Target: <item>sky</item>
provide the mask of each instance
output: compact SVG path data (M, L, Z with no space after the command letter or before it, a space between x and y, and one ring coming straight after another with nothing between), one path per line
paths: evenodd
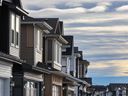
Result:
M75 40L75 46L79 46L79 50L82 50L84 55L84 59L88 60L90 63L88 74L89 77L93 77L93 83L96 84L107 84L111 82L122 82L127 83L128 81L128 0L34 0L30 2L30 0L22 0L23 6L30 14L29 15L34 17L53 18L60 18L64 23L64 27L65 35L73 35Z

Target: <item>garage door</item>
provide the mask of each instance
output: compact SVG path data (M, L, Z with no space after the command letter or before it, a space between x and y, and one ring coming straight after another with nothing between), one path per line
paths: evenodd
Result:
M2 79L0 79L0 96L4 96L4 80Z

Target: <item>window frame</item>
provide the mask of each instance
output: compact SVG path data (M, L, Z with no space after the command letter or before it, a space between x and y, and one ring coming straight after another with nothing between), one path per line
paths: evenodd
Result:
M10 31L10 42L12 47L19 48L20 44L20 16L14 13L15 12L10 12L10 26L11 24Z
M43 39L42 35L43 35L41 30L37 29L37 32L35 33L36 35L35 34L36 38L36 48L38 52L41 52L42 50L42 46L43 48L42 43L42 37Z
M54 60L56 64L61 65L61 60L62 62L61 58L62 60L61 56L62 58L62 44L56 40L55 39L55 43L54 46L55 44L54 50L55 54L54 52Z

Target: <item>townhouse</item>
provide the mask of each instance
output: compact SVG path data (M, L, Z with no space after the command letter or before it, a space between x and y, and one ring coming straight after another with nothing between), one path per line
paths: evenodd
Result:
M27 15L27 12L23 10L21 4L20 0L1 0L0 3L0 96L8 96L13 95L13 87L15 86L15 82L12 79L13 66L18 65L23 65L21 64L25 61L20 60L20 42L19 40L20 36L20 20L23 15Z
M74 96L72 95L79 96L83 96L86 94L80 94L80 88L83 93L83 91L86 92L86 87L88 87L92 84L89 82L89 83L85 81L87 80L83 79L82 75L80 79L80 75L81 75L79 71L81 70L82 72L83 73L84 73L83 71L85 71L85 67L84 70L82 70L80 68L80 60L83 60L82 51L80 51L79 52L78 47L74 47L74 41L73 36L64 36L64 37L68 42L68 44L63 45L62 50L62 71L66 73L76 79L77 80L66 80L65 78L64 84L63 82L65 88L63 89L65 89L64 96L68 96L69 95ZM87 70L87 67L86 68Z
M22 60L27 61L21 65L23 66L14 66L13 78L17 85L15 85L14 90L14 96L16 96L20 94L20 96L44 96L44 87L45 89L44 82L44 76L45 74L49 74L49 71L46 69L42 67L39 66L44 64L42 63L43 57L43 46L42 41L43 43L43 37L44 35L49 33L49 30L53 29L43 20L39 21L38 18L34 18L26 16L23 17L21 24L21 33L20 42L21 40L20 47L20 56Z

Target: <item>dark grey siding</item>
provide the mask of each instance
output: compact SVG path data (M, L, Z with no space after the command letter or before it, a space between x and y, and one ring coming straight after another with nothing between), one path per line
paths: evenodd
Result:
M10 22L9 17L9 11L8 7L4 6L3 6L1 7L0 8L0 27L1 25L0 30L0 51L4 52L5 53L9 54L9 20Z
M20 53L21 59L26 60L27 63L30 64L34 64L34 47L33 49L34 45L33 47L34 43L34 30L33 25L21 25L21 44L20 48L21 46Z

